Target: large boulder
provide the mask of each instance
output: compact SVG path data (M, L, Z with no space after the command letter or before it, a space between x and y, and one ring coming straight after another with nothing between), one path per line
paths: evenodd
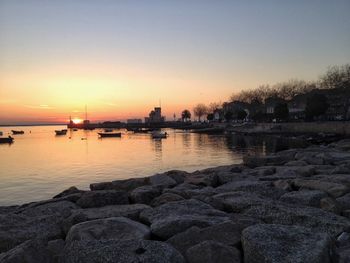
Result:
M345 195L336 199L342 210L349 210L350 208L350 193L349 193Z
M204 241L188 249L186 255L187 259L189 263L204 263L202 262L211 263L218 263L216 262L225 263L241 263L241 257L240 252L237 248L228 246L224 244L218 242L212 241Z
M45 215L54 215L60 218L65 218L69 216L74 210L80 208L77 205L69 201L56 201L56 199L52 199L52 200L37 202L26 205L18 209L17 208L16 214L31 217L39 217Z
M69 229L74 225L82 222L112 217L126 217L138 221L140 212L150 207L146 205L142 204L132 204L128 205L116 205L94 208L78 209L74 210L70 216L64 220L63 225L64 233L68 233Z
M74 225L69 231L66 238L66 242L78 241L83 240L104 240L111 239L118 240L141 239L148 239L150 235L149 227L137 222L124 217L110 217L112 218L100 219L94 220L81 223Z
M285 194L279 199L280 201L292 204L304 205L307 206L320 207L320 200L328 196L325 192L317 190L301 190L299 191L293 191Z
M69 195L82 193L86 191L81 190L80 191L77 187L73 186L69 188L54 196L53 198L61 198Z
M219 178L217 174L215 172L213 173L202 173L198 171L199 172L195 172L189 175L185 178L185 183L201 186L210 186L214 187L218 186L219 182Z
M165 204L169 202L185 200L184 199L182 196L172 193L165 193L153 199L152 203L151 201L151 206L156 207Z
M259 219L269 224L275 224L288 225L301 226L314 229L316 231L329 233L332 236L336 236L341 233L350 229L350 221L346 218L323 210L318 208L294 205L277 202L272 202L263 204L247 206L241 213L248 216Z
M295 179L293 182L294 186L300 188L305 188L309 189L325 191L326 192L331 196L335 198L339 197L349 192L350 188L342 184L317 180L311 180Z
M242 231L242 243L244 254L244 262L249 263L258 263L262 262L269 263L281 262L298 263L302 263L306 262L311 263L327 263L331 262L330 257L331 244L332 240L326 233L319 233L307 228L296 226L273 225L259 224L260 225L251 226Z
M145 204L150 204L153 199L161 194L161 190L160 188L155 186L151 186L147 185L148 186L142 186L135 189L129 194L130 199L132 203Z
M263 166L280 165L282 165L291 160L293 160L288 156L275 155L263 156L251 156L247 155L243 157L243 161L244 165L249 167L252 168Z
M231 246L236 246L240 244L242 227L241 225L229 221L223 223L201 229L197 227L192 227L183 232L179 233L166 241L179 251L185 256L187 250L191 247L204 241L212 241L219 242L226 245Z
M148 185L149 183L149 178L145 177L141 178L135 178L120 180L116 180L111 182L107 182L97 183L90 184L90 187L91 191L102 190L114 190L127 191L131 191L136 188L141 186Z
M36 238L49 239L61 238L64 234L61 228L62 218L55 215L45 215L33 217L23 215L13 214L0 214L0 253L7 251L24 242L28 240Z
M0 262L5 263L36 263L41 262L50 263L54 263L54 256L47 247L47 243L45 240L37 239L29 240L4 253L0 254Z
M267 198L277 199L285 193L287 192L283 190L278 188L275 188L271 182L267 182L255 181L245 180L247 181L238 181L225 184L218 187L214 190L218 193L232 192L239 191L250 193L259 194L259 195L269 197Z
M150 184L154 186L158 186L163 188L167 188L176 186L178 184L176 180L175 180L166 174L157 174L150 177L149 176Z
M184 231L192 226L205 227L217 224L229 220L228 214L213 208L209 205L199 201L190 199L188 200L173 202L168 203L152 209L147 209L140 213L140 219L151 225L151 230L153 234L163 239L167 239L176 234Z
M184 263L185 261L181 254L171 246L163 242L144 240L128 240L124 241L120 240L93 240L87 241L74 241L68 244L64 249L61 257L59 263L94 263L98 262L109 263L130 263L141 262L164 263Z
M84 193L81 197L76 203L76 204L82 208L100 207L110 205L116 205L127 204L129 203L128 196L127 192L123 191L111 190L102 190L98 191L89 191Z

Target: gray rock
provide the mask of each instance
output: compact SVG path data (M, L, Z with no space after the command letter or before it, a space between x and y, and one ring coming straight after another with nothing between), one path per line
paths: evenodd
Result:
M153 186L142 186L133 190L129 195L131 202L135 203L144 204L150 204L153 199L161 194L161 189L157 187Z
M292 184L290 180L277 180L273 182L273 184L276 188L281 189L285 191L291 191L292 189Z
M304 161L298 160L294 161L290 161L285 164L285 166L304 166L308 165L308 163Z
M188 200L173 202L168 203L152 209L147 209L140 213L141 220L150 224L152 233L160 238L167 239L176 234L184 231L192 226L205 227L217 224L229 220L229 218L226 213L212 208L211 206L199 201L190 199Z
M294 181L293 179L293 183L296 187L300 187L309 189L320 190L326 192L331 196L336 198L341 196L349 192L349 188L346 186L342 184L329 182L326 182L318 180L311 180L295 179Z
M100 219L94 220L81 223L74 225L69 231L66 238L66 243L68 242L84 240L104 240L111 239L118 240L141 239L148 239L150 236L150 231L149 227L137 222L124 217L110 217L112 218Z
M242 226L229 221L223 223L201 229L197 227L192 227L183 232L179 233L167 240L168 243L170 244L185 256L187 250L191 247L204 241L213 241L222 243L229 246L236 246L240 244L241 238Z
M349 193L345 195L336 199L336 200L340 206L342 210L349 210L350 208L350 193Z
M82 193L86 191L80 190L74 186L71 187L65 190L53 197L54 198L59 198L69 195L73 194Z
M54 239L56 240L52 240L48 241L47 245L47 249L48 249L54 260L54 262L57 262L58 258L60 254L64 248L65 244L65 241L62 239Z
M343 164L343 165L336 166L330 173L331 174L345 174L349 175L350 173L350 167L347 165Z
M268 197L268 198L277 199L285 193L286 193L284 190L280 189L274 187L271 182L251 181L247 180L245 181L239 181L228 183L218 187L215 189L217 193L221 193L238 191L247 192L251 194L252 193Z
M337 259L336 263L349 263L350 261L350 246L345 247L339 248L336 251Z
M341 207L334 198L329 197L325 197L321 199L320 204L321 209L323 209L323 210L337 214L340 214L341 212Z
M0 254L0 262L5 263L37 263L42 262L49 263L53 263L54 259L50 252L46 246L46 241L38 239L29 240L4 253Z
M211 263L241 263L241 258L240 251L236 248L228 246L218 242L210 241L205 241L198 244L188 249L186 255L189 263L204 263L202 262Z
M62 263L94 263L98 262L109 263L133 263L137 262L164 263L184 263L185 261L181 254L169 245L163 242L144 240L129 240L125 241L117 240L93 240L89 241L75 241L67 245L59 262Z
M350 233L346 232L344 232L340 234L337 238L336 243L337 247L343 247L350 246Z
M331 262L329 252L331 249L331 238L326 234L322 233L318 233L312 230L306 228L295 226L271 225L257 225L246 228L242 233L242 244L244 252L244 263L277 262L302 263L306 262L311 263L318 263L322 262L326 263Z
M164 188L163 193L171 193L179 195L186 199L189 199L190 197L191 196L187 193L187 190L200 189L200 187L192 184L187 183L183 183L178 185L173 188L169 189L165 189Z
M207 173L196 172L189 175L185 178L185 183L201 186L210 186L215 187L219 185L219 178L217 174L215 173L211 173L207 174Z
M325 192L317 190L301 190L299 191L293 191L285 194L279 199L280 201L292 204L304 205L307 206L320 207L320 203L321 199L326 197L328 196Z
M33 217L23 215L11 214L0 215L0 253L7 251L24 242L28 240L36 238L45 239L55 239L60 238L64 235L61 228L62 218L56 215L45 215Z
M124 204L128 204L129 202L127 192L123 191L111 190L102 190L100 191L91 191L85 192L77 202L77 206L78 205L83 208L100 207L110 205Z
M160 186L164 188L167 188L176 186L179 183L172 178L166 174L157 174L150 177L149 177L151 185L158 186Z
M169 202L185 200L184 199L182 196L172 193L164 193L158 197L154 198L152 202L151 201L151 206L156 207L164 204Z
M271 224L276 224L301 226L314 229L316 231L325 232L334 237L347 230L350 229L350 222L347 218L336 215L318 208L283 204L278 202L273 202L257 205L253 205L244 209L241 214L253 217L262 220L266 223Z
M17 214L30 217L39 217L45 215L54 215L60 218L65 218L71 215L72 211L79 208L77 205L71 202L67 201L55 201L51 202L42 201L40 202L32 203L22 208L17 210L16 213Z
M245 156L243 157L243 161L244 165L249 167L252 168L263 166L274 165L282 165L287 162L290 161L289 157L285 156L272 155L268 156Z
M190 174L189 173L184 171L176 170L171 170L164 173L164 174L176 181L177 184L181 184L184 183L185 177Z
M82 222L112 217L126 217L138 221L140 212L150 207L146 205L142 204L131 204L129 205L117 205L107 206L96 208L78 209L73 211L73 213L69 217L64 220L63 225L64 233L68 233L69 229L74 225Z
M121 180L116 180L112 182L106 182L90 184L90 187L91 191L102 190L113 190L130 191L136 188L142 186L147 185L151 182L149 182L149 178L144 177L142 178L136 178Z

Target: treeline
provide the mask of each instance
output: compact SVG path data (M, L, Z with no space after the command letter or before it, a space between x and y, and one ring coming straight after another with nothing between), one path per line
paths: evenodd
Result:
M346 88L350 88L350 64L346 64L341 66L335 66L329 67L327 71L322 75L321 75L317 81L307 81L294 79L284 82L273 85L262 85L254 89L248 90L242 90L241 92L233 94L230 99L232 101L238 101L248 103L264 103L267 98L279 98L285 100L290 100L298 95L305 94L315 89L323 89Z

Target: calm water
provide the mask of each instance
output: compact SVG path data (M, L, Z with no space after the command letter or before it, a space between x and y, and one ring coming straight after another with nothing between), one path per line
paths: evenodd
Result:
M122 138L107 138L99 139L96 131L68 131L67 136L55 136L54 130L66 128L62 126L32 126L30 127L0 127L5 137L13 129L26 131L24 135L14 135L15 141L12 145L0 144L0 205L20 204L32 201L47 199L67 188L74 185L82 189L87 189L90 183L145 176L173 169L178 169L190 171L221 165L241 163L243 154L248 152L263 154L296 146L303 146L302 142L280 138L262 137L249 137L184 133L179 131L168 130L169 138L161 140L153 140L149 134L135 134L122 130Z

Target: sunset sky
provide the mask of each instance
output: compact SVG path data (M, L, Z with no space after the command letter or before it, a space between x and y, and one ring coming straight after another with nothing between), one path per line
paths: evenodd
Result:
M224 102L234 92L255 87L261 84L274 83L294 78L314 80L331 65L341 65L350 62L350 0L332 0L250 1L178 0L141 1L111 0L62 0L58 1L40 0L0 0L0 124L58 122L64 122L70 115L75 118L83 118L84 106L88 104L89 118L94 121L107 120L122 120L135 117L143 118L161 100L164 114L171 119L174 112L179 117L182 110L186 108L191 110L196 103Z

